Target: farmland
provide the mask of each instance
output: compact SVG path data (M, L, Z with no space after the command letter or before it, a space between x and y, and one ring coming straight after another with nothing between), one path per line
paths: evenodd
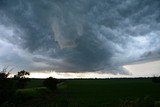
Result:
M128 103L133 103L129 105L134 105L134 103L137 103L137 106L141 106L140 105L145 107L148 106L152 106L155 100L159 100L160 93L159 92L160 88L160 84L156 84L151 82L151 80L147 79L142 80L136 79L113 79L109 80L71 80L67 82L66 97L67 95L68 101L70 106L75 107L73 106L88 107L106 107L115 106L113 107L122 106L126 106L130 104ZM142 104L142 103L146 103L147 104Z
M74 80L62 80L64 81L57 85L58 89L54 92L52 92L42 85L43 79L32 79L27 85L25 89L16 90L18 91L16 92L25 98L22 100L21 97L16 99L21 101L15 106L32 107L155 107L159 107L160 99L160 84L158 83L154 83L149 79L96 79L88 79L82 80L84 79Z

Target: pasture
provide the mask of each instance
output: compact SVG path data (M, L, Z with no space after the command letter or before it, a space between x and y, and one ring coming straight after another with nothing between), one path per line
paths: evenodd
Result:
M57 85L58 89L53 93L42 85L43 81L43 79L32 79L28 84L26 88L24 89L17 90L17 93L20 93L22 97L27 97L23 99L24 100L20 99L21 101L15 106L19 107L23 106L24 107L160 107L160 84L158 83L154 83L149 79L110 79L102 80L104 79L97 80L99 79L85 80L65 80L59 84Z
M132 107L133 104L133 106L142 107L151 107L154 105L155 101L159 101L160 99L160 84L153 83L150 79L111 79L109 80L70 80L66 82L67 86L67 87L65 91L66 97L66 99L69 104L69 106L74 107L78 106L79 107L116 107L121 106L128 107L126 106Z

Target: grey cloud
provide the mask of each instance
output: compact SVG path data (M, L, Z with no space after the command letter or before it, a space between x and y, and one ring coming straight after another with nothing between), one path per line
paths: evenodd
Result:
M1 21L0 22L1 26L9 26L14 32L14 36L9 38L9 34L5 33L3 37L1 32L0 38L7 40L11 43L13 43L21 49L28 52L32 55L31 60L36 63L42 63L49 66L44 67L44 69L53 69L53 68L57 71L77 72L98 71L102 71L107 73L116 74L129 74L122 66L126 64L130 64L138 62L143 60L146 61L149 59L159 59L160 55L160 48L159 41L160 43L159 31L160 25L159 21L160 17L160 2L157 0L145 0L141 1L137 0L98 0L66 0L68 1L60 0L34 0L36 1L28 0L0 0L0 15L4 17L0 17ZM35 66L35 69L39 69L40 66ZM18 61L18 59L13 59ZM151 57L155 56L156 53L156 57Z

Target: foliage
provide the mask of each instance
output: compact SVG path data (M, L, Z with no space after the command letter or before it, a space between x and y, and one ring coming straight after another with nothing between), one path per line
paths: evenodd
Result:
M0 107L1 105L2 104L7 101L11 99L11 97L13 97L15 90L16 92L15 81L12 79L8 78L9 74L10 74L9 71L7 73L7 69L8 67L5 68L4 67L0 73Z
M30 73L24 70L21 71L17 73L19 74L15 75L14 74L14 78L27 78L24 76L30 75Z
M21 89L25 88L27 84L30 80L29 78L21 78L17 79L17 88Z
M57 89L58 80L54 78L50 77L46 79L45 79L43 83L43 85L53 91Z
M146 96L144 98L140 99L141 98L129 99L121 99L120 102L119 106L122 107L154 107L154 101L152 97Z
M24 77L27 75L29 75L29 72L23 71L25 70L18 72L19 73L15 76L13 77L15 78L8 78L9 74L10 76L10 71L12 70L8 70L8 67L4 67L2 70L1 72L0 70L0 105L1 107L3 103L4 104L7 105L8 103L6 102L12 99L13 96L14 98L15 92L17 89L18 88L24 88L26 85L29 79Z
M56 85L58 90L56 93L51 92L48 88L40 86L40 84L49 79L48 77L47 79L43 80L37 80L33 79L26 85L30 87L31 88L19 89L17 90L12 100L15 100L14 106L12 102L10 103L6 102L4 107L7 107L6 105L13 105L8 107L23 107L25 104L25 107L78 107L154 107L160 107L160 95L159 91L160 89L159 84L156 84L152 83L151 79L118 79L98 80L99 79L93 80L67 80Z
M156 77L152 77L152 82L156 83L160 83L160 76L158 77L154 76Z
M19 72L15 75L14 74L14 79L18 80L17 81L17 87L21 89L26 88L24 87L28 84L26 83L31 79L24 77L31 74L30 73L24 70L23 70Z
M7 72L8 67L4 67L2 70L1 72L0 70L0 79L6 79L9 75L11 73L9 73L11 70Z
M160 101L155 101L154 106L155 107L160 107Z
M15 102L17 103L21 103L27 100L31 100L32 99L41 97L41 98L45 96L46 95L48 95L48 93L52 93L47 89L49 88L43 87L38 87L36 88L30 88L22 89L18 89L15 94Z
M30 80L26 86L25 88L32 88L43 87L44 86L43 83L44 79L30 79Z

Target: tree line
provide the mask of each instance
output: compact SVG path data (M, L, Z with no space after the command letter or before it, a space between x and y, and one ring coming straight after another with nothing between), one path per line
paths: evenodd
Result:
M10 77L9 79L10 71L12 70L7 70L8 67L3 68L0 72L0 106L7 101L9 101L13 99L14 99L15 95L17 89L24 89L29 81L31 81L29 80L31 79L26 77L30 75L30 73L28 71L22 70L18 72L16 72L18 73L13 76L15 77ZM51 90L51 91L55 91L57 89L57 85L59 81L57 79L50 77L48 78L46 78L43 82L43 86L44 86Z

